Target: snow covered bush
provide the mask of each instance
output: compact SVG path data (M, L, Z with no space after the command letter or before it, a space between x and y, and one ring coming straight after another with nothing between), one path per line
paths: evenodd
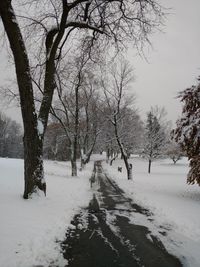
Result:
M190 170L187 177L187 182L190 184L198 183L200 186L200 81L197 85L187 89L180 93L179 96L183 105L182 117L176 122L176 129L174 129L172 133L174 136L175 141L179 143L182 149L186 154L190 160Z

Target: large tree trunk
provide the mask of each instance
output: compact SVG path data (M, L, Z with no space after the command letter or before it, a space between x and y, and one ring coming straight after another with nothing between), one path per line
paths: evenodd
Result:
M24 176L25 182L24 198L26 199L34 192L41 190L46 194L46 186L43 175L42 151L43 133L38 133L38 124L37 117L35 109L32 84L28 57L22 35L13 10L10 0L0 1L0 13L9 41L14 58L15 64L16 73L20 96L21 109L23 121L24 129L24 143L25 177Z
M46 184L44 179L43 160L42 161L43 142L40 138L40 137L36 136L31 140L25 136L24 137L24 165L25 171L24 169L25 175L25 185L23 198L28 199L31 194L38 191L38 189L42 190L46 196Z

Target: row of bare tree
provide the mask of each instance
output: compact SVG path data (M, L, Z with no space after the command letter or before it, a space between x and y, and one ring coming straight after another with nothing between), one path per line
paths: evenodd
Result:
M54 92L59 82L57 75L63 67L63 61L70 62L70 55L80 52L83 47L87 47L87 53L91 62L94 60L99 60L99 55L103 50L105 57L113 53L113 46L119 50L125 46L128 42L132 42L133 46L139 48L145 43L149 41L149 35L155 27L160 24L163 14L160 6L156 0L138 0L138 1L126 0L44 0L34 1L20 0L16 2L11 0L0 1L0 15L14 59L24 130L24 177L25 181L24 198L28 199L32 194L41 190L46 194L46 183L44 177L43 162L42 158L43 154L44 135L46 130ZM118 108L113 112L113 118L112 122L114 127L117 125L120 119ZM74 124L75 133L72 138L74 147L77 146L77 120ZM75 100L78 101L76 95L80 89L78 84L73 84L75 92ZM40 90L39 96L40 104L34 100L38 97L37 89ZM80 83L82 79L77 72L76 77ZM72 163L77 155L72 153ZM121 152L123 153L123 145L119 143ZM118 131L115 127L115 134L118 135ZM118 100L118 104L121 104L121 100ZM71 83L70 77L67 82ZM69 69L69 65L64 64Z
M73 68L71 63L71 70L65 69L59 76L59 85L50 112L54 122L48 126L47 131L48 138L45 139L44 151L56 157L60 145L65 143L65 147L70 155L72 170L72 176L77 176L77 157L81 156L81 169L88 162L94 149L97 151L107 151L107 157L113 157L119 153L122 155L127 169L128 178L131 179L130 168L128 161L128 156L132 150L138 148L141 140L142 122L135 107L134 97L130 90L133 75L132 69L127 61L120 57L120 61L103 68L97 64L95 70L91 68L91 64L85 61L85 54L83 54L76 60L73 61L78 63ZM49 142L54 144L49 146Z

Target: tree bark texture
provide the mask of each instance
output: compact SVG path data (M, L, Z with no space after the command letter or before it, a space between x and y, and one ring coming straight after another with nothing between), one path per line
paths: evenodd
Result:
M14 58L16 73L20 96L20 100L24 129L24 145L25 165L24 175L25 183L24 198L27 199L31 194L39 189L46 193L46 186L43 175L42 150L42 145L43 137L39 135L37 127L37 116L35 112L35 108L34 101L32 84L28 57L22 35L15 16L10 0L0 1L0 13L3 23L10 45Z
M38 191L38 189L44 192L45 196L46 194L46 184L44 179L43 158L42 160L43 150L43 142L40 138L40 137L35 136L34 139L30 139L25 136L24 139L24 163L25 171L24 175L25 179L24 198L27 199L29 198L31 194Z

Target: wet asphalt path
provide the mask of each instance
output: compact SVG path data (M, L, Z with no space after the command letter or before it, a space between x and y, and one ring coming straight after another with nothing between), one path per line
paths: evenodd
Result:
M97 162L96 184L98 182L98 190L94 191L94 195L88 208L75 216L72 222L73 227L68 230L66 234L66 239L62 244L63 253L68 262L68 267L143 267L177 267L182 266L179 260L167 252L160 240L153 236L148 229L144 226L137 225L130 222L129 217L133 213L139 213L149 217L149 221L151 216L149 211L133 203L131 199L127 198L124 193L103 171L101 166L101 162Z

